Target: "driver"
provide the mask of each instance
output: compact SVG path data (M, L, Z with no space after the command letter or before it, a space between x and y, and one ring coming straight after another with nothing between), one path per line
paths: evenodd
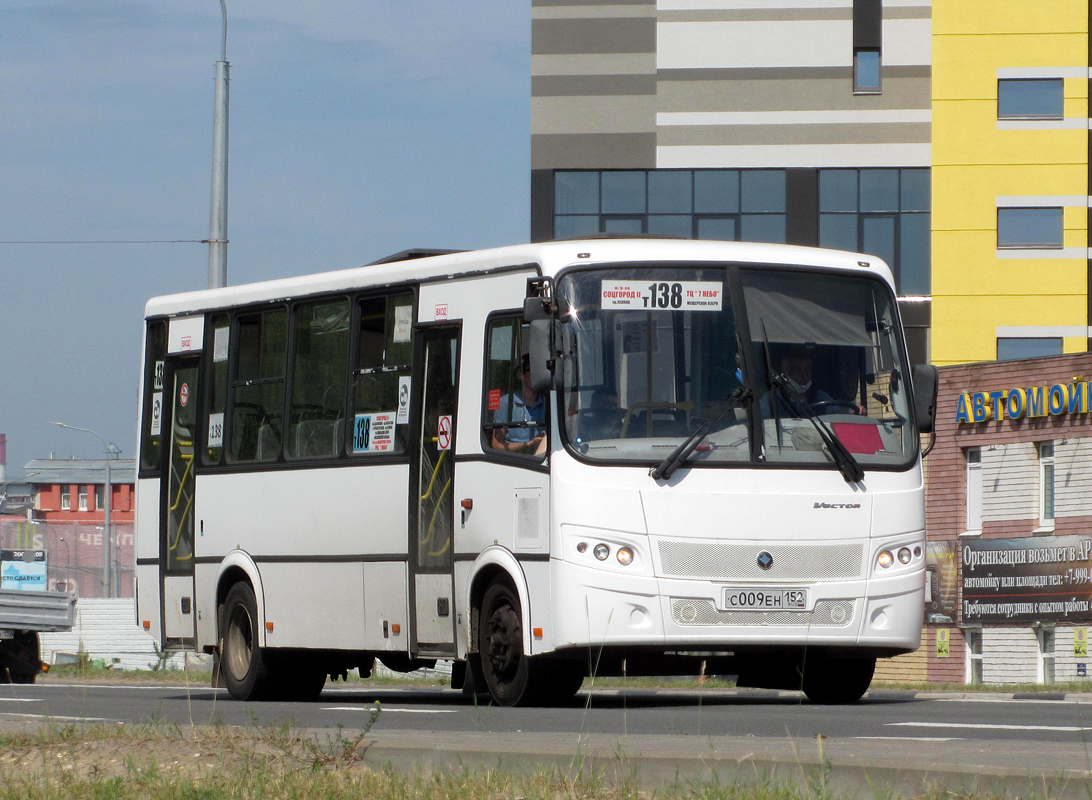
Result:
M810 350L802 345L792 345L783 351L779 364L779 370L786 378L791 389L803 398L810 405L820 402L828 402L834 400L828 393L816 387L812 379L812 356ZM775 390L778 416L787 417L799 417L806 416L802 410L796 408L796 404L782 393ZM773 407L769 391L761 398L761 407L763 416L768 418L773 416Z

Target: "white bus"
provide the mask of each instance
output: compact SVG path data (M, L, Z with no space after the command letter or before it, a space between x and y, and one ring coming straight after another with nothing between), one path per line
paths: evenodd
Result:
M137 498L138 621L163 647L213 653L226 688L235 699L315 699L328 679L375 663L406 672L441 659L453 660L453 684L488 692L497 704L549 703L573 696L587 675L732 674L741 685L801 689L815 702L854 702L870 684L876 660L919 647L925 580L925 531L920 432L931 430L936 370L909 367L889 267L873 256L779 245L608 237L463 252L409 251L362 268L156 298L146 306Z

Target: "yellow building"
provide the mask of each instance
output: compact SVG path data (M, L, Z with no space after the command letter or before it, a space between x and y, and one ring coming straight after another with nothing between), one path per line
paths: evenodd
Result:
M1086 351L1089 343L1089 130L1089 1L1061 0L1046 4L1031 0L933 0L932 362L941 365Z

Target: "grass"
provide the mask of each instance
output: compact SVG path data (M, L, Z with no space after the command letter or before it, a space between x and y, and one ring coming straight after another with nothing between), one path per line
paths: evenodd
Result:
M142 726L47 726L38 734L0 735L0 800L125 800L154 797L158 800L225 800L244 797L277 800L320 798L384 798L388 800L576 800L599 798L606 800L843 800L831 787L824 767L816 767L801 780L788 781L759 776L750 783L694 782L679 776L669 785L642 786L635 769L613 780L584 766L573 773L562 769L532 768L523 772L495 769L420 771L409 776L368 761L365 733L348 736L341 730L325 739L314 738L290 726L231 728L217 726L186 728L155 724ZM897 800L992 800L994 795L929 789ZM873 800L895 800L896 795L880 791ZM370 722L381 714L377 706Z

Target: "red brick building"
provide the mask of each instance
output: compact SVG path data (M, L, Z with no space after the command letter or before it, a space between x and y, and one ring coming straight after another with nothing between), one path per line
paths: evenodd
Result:
M48 558L49 589L77 592L81 597L133 597L134 552L133 545L134 496L134 460L114 460L36 459L26 465L23 481L33 489L33 504L28 517L0 519L0 546L5 550L43 550ZM109 531L105 523L107 485L109 485L110 513ZM109 540L110 564L106 569L107 536Z
M1092 355L1086 353L1043 358L941 367L934 450L926 460L929 575L922 650L884 665L879 676L945 682L1028 683L1081 680L1088 675L1087 638L1092 625L1092 383Z

